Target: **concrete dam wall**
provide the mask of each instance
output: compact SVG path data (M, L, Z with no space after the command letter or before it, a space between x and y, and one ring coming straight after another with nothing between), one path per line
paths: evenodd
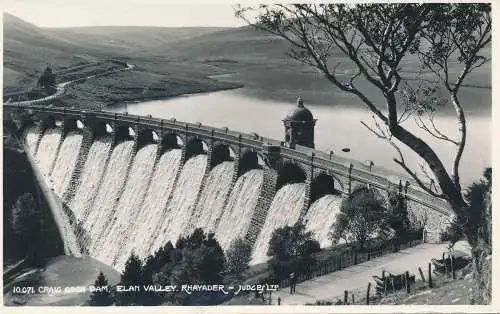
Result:
M437 241L440 232L450 219L451 213L446 203L427 194L414 184L384 170L304 147L290 148L273 139L195 124L153 118L103 112L88 112L58 108L15 106L5 105L5 110L18 124L27 150L33 157L34 166L41 172L46 183L63 205L64 214L72 226L72 237L76 237L80 251L120 270L133 251L141 258L153 253L168 241L175 243L179 236L186 235L198 227L213 232L225 250L235 238L245 238L253 244L252 263L257 264L267 261L266 253L272 232L277 228L302 220L324 248L329 245L328 232L339 210L342 199L360 186L382 190L403 186L413 215L421 221L428 233L427 241Z

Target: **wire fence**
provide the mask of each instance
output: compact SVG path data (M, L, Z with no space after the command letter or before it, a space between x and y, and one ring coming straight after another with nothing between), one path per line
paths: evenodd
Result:
M308 280L341 270L345 268L365 262L391 253L419 245L423 242L421 239L415 239L399 244L397 250L396 249L394 242L388 242L376 248L363 252L358 252L352 247L345 248L340 254L331 256L325 260L319 261L313 266L306 271L297 276L296 283ZM280 286L281 288L290 286L291 279L288 278L280 280Z

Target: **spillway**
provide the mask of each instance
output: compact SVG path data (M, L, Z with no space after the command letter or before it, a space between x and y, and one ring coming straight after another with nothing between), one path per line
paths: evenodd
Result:
M141 214L140 211L143 199L148 187L152 173L158 147L156 144L150 144L141 148L135 155L128 179L113 216L110 220L110 224L106 228L106 233L96 245L95 252L95 257L102 262L113 266L117 269L123 269L124 263L117 264L117 260L125 245L130 241L135 241L131 238L132 232L131 227L137 216Z
M236 182L232 190L227 203L215 232L216 238L225 251L229 248L231 241L237 238L244 238L250 226L251 219L256 206L263 181L263 170L255 169L247 172L240 176Z
M61 137L61 129L57 128L53 129L48 129L43 135L41 140L37 151L36 158L38 162L38 166L45 178L50 187L54 186L49 178L49 175L57 154L57 151Z
M54 191L57 196L61 198L66 190L72 175L79 154L83 136L75 131L68 133L63 142L55 162L55 165L51 177L54 184Z
M123 264L133 251L142 259L146 258L150 254L155 253L151 249L152 243L158 236L155 230L159 230L164 226L165 212L168 199L172 192L176 176L179 169L182 153L181 149L172 149L162 155L157 164L139 214L130 228L133 233L126 245L125 253L121 255L118 264Z
M184 165L171 199L167 207L165 219L163 221L163 226L159 231L151 250L155 251L171 240L174 245L177 240L185 231L190 221L194 208L197 196L198 196L207 163L207 156L203 154L190 158Z
M80 176L80 183L69 206L78 220L81 220L87 217L92 207L92 203L95 196L105 169L107 159L111 149L112 143L112 137L104 137L94 141L90 148Z
M113 218L114 208L119 198L122 186L124 185L131 156L132 156L134 141L126 141L118 144L114 148L104 175L101 180L101 184L93 203L88 218L84 220L84 227L91 242L86 247L91 256L96 256L100 254L98 244L101 238L105 233L108 226Z
M270 240L274 231L278 228L295 224L298 220L302 209L305 196L305 183L295 183L286 185L280 188L276 194L271 204L263 227L255 243L250 264L253 265L265 262L270 258L267 255Z
M319 242L321 248L331 247L332 243L328 236L332 226L336 220L336 216L340 211L342 201L342 197L337 195L326 195L313 202L304 218L305 224L305 230L313 232L313 238Z
M36 152L36 146L38 139L39 132L39 128L37 126L33 126L26 130L25 135L26 143L30 152L32 156L35 156Z
M234 169L234 162L227 161L215 166L210 172L206 180L204 188L202 192L193 218L194 222L192 226L187 232L192 232L196 228L201 228L206 232L216 231L215 229L223 212L224 204L229 195L230 188L231 188Z

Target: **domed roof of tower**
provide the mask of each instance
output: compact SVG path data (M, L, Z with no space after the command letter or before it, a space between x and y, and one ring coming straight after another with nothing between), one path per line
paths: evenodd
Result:
M297 106L294 110L294 111L287 115L286 120L299 121L304 121L309 122L314 120L313 116L310 110L304 107L303 100L301 97L298 97L297 102Z

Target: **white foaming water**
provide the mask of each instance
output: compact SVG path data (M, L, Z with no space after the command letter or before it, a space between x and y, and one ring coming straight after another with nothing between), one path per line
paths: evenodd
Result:
M61 198L66 190L70 180L79 154L83 136L75 131L71 131L65 138L61 146L60 151L57 157L53 171L51 177L54 183L54 193Z
M50 129L45 132L40 142L39 147L37 151L36 158L37 159L39 168L46 179L50 188L53 185L49 178L49 174L57 154L57 150L61 137L61 131L58 127L54 129Z
M234 162L227 161L215 166L210 172L198 203L195 213L193 228L185 232L192 232L196 228L201 228L206 232L214 231L221 216L223 211L225 201L229 195L229 193L231 186L234 168Z
M135 223L131 228L133 234L126 245L125 253L120 255L120 259L118 263L124 263L133 251L142 259L146 258L150 254L155 252L150 249L153 242L158 236L155 230L158 230L164 226L165 212L168 199L172 192L176 176L179 169L182 154L182 150L178 149L172 149L162 155L157 164L148 190L141 208L140 213L135 219Z
M321 248L331 247L332 241L327 237L332 227L336 220L336 216L340 211L342 197L335 195L326 195L313 202L304 218L305 224L305 230L313 232L313 238L319 242Z
M25 134L26 143L30 152L32 156L35 156L36 152L36 146L38 139L39 132L39 128L37 126L33 126L28 129Z
M259 196L261 186L263 182L263 170L255 169L247 172L240 176L233 187L231 194L215 232L216 238L225 251L229 248L231 241L237 238L244 238L250 226L251 219Z
M120 270L123 268L124 264L117 264L116 261L125 244L134 240L130 238L132 231L132 227L137 215L141 214L140 210L143 199L148 187L152 173L158 147L156 144L149 144L140 149L135 156L133 162L124 190L122 194L108 226L106 228L106 234L96 246L97 259Z
M101 180L101 185L93 202L88 218L84 220L84 227L91 242L87 247L91 256L97 256L101 253L95 250L100 249L97 245L105 232L113 217L113 211L116 204L127 175L127 170L133 150L134 141L126 141L118 144L113 150L105 173Z
M172 197L167 206L166 218L162 221L163 226L159 231L158 236L155 240L152 250L153 252L171 240L174 245L180 235L182 235L186 229L192 216L195 204L200 188L206 167L207 163L207 156L203 154L191 158L185 163L183 167Z
M295 183L283 186L276 194L270 207L264 224L254 246L252 257L250 264L253 265L266 262L269 258L267 253L272 234L277 229L286 226L290 226L294 224L298 221L302 209L305 196L305 183Z
M81 220L87 216L91 209L93 200L95 196L105 169L106 163L112 144L112 137L104 137L93 142L90 148L80 176L80 183L78 186L74 196L69 206L78 220Z

